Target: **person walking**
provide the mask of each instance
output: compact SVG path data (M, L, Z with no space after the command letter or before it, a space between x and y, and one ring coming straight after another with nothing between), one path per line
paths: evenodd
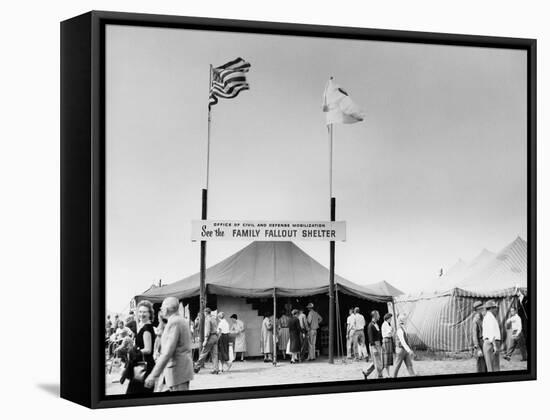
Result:
M274 350L273 345L273 336L275 327L270 312L266 313L266 314L262 323L261 332L260 352L264 355L264 362L272 362L272 354Z
M124 378L130 379L126 393L129 394L135 394L154 391L144 386L144 381L151 373L155 365L155 361L153 355L153 349L156 336L152 323L154 319L154 311L152 303L146 300L142 300L138 305L137 310L139 324L136 324L137 334L135 337L135 347L133 351L129 353L129 358L128 367L125 371ZM136 375L136 370L144 370L140 376ZM125 330L131 330L126 325Z
M282 312L280 317L278 321L279 328L278 333L278 339L277 344L278 350L282 352L283 358L284 360L286 357L286 351L289 340L289 327L288 325L290 318L285 312Z
M246 352L246 341L245 326L243 321L238 318L237 314L233 314L230 318L234 320L231 326L231 333L235 335L234 349L235 355L235 360L239 360L239 354L240 356L240 361L244 361L244 356Z
M323 319L314 309L313 303L308 303L307 308L309 311L307 316L308 334L308 360L310 361L316 359L316 347L317 331Z
M522 357L521 361L527 361L527 355L525 342L522 330L522 321L517 312L516 308L512 307L510 310L510 317L507 319L506 324L509 328L508 331L511 331L511 336L510 345L504 357L505 360L510 361L513 353L516 348L519 348Z
M218 325L217 329L218 333L218 352L219 370L222 372L230 370L231 366L231 361L229 348L230 344L230 340L229 335L230 329L229 324L225 318L224 312L218 312ZM224 366L227 366L227 369L224 369Z
M387 312L384 316L384 321L381 328L382 342L382 363L383 367L386 371L388 378L390 375L390 368L393 364L394 342L393 337L394 333L393 328L391 324L392 314Z
M355 353L356 352L352 351L353 347L353 339L355 323L354 308L349 308L349 314L346 321L346 353L347 359L352 359Z
M471 338L472 344L472 353L476 361L476 372L481 373L485 373L487 370L483 349L483 303L480 301L476 301L473 306L474 310L474 314L472 322Z
M371 311L371 321L368 326L367 331L370 352L372 359L370 366L362 372L366 380L375 369L377 372L377 377L382 378L383 367L382 358L382 336L378 322L380 318L379 312L376 310Z
M483 344L483 350L487 371L490 372L500 371L500 352L501 336L500 327L496 318L498 308L496 302L493 300L488 300L484 306L485 311L482 324Z
M396 356L395 369L394 367L393 377L396 378L398 374L400 368L403 362L404 362L408 371L409 375L416 376L413 366L412 360L414 356L414 351L410 348L407 333L405 329L406 316L403 314L398 315L398 325L395 338Z
M194 366L194 372L198 373L203 366L209 354L212 362L212 374L219 374L218 361L218 332L217 317L213 315L210 308L205 308L204 312L205 320L205 330L202 350L197 361Z
M364 330L366 323L364 316L360 312L360 308L355 306L354 311L354 316L353 339L353 345L355 353L355 360L357 361L367 357L366 351L365 340L365 335Z
M185 391L189 389L189 384L193 377L193 364L191 356L191 335L188 321L179 315L179 302L177 298L173 297L168 297L163 302L161 306L161 315L168 320L164 328L161 340L160 354L153 369L149 375L145 380L145 387L153 390L156 380L163 374L165 386L164 390L172 392L179 391Z
M291 355L291 359L290 363L293 364L299 362L299 357L301 349L301 330L300 321L298 317L300 312L294 308L291 313L292 316L288 319L289 337L289 351Z

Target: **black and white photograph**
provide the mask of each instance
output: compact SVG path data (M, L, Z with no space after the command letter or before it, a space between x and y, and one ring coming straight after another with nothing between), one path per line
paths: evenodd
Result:
M130 25L105 25L105 184L104 395L144 397L156 394L361 381L399 384L415 378L456 375L488 378L499 372L528 372L532 356L528 256L529 243L528 208L528 55L525 49L345 38Z

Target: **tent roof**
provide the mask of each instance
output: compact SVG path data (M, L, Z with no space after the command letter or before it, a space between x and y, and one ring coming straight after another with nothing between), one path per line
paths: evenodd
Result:
M250 244L236 253L207 269L206 274L207 292L219 295L249 297L271 297L274 289L280 297L305 296L328 293L329 270L312 258L292 242L262 242L258 241ZM167 285L151 288L134 298L138 301L146 298L153 302L159 302L171 295L180 299L197 296L199 292L200 272L191 276ZM385 281L366 286L358 285L335 274L335 282L339 291L362 298L377 301L391 301L393 296L403 293Z
M519 235L515 240L500 251L497 255L493 255L482 264L477 265L461 280L454 286L473 292L486 292L495 291L508 288L527 288L527 243Z
M514 295L520 289L524 294L527 288L527 243L519 236L513 241L496 254L484 250L465 268L461 270L461 274L448 279L441 287L415 295L401 296L398 300L405 301L432 297L436 295L445 295L452 294L464 296L493 297Z

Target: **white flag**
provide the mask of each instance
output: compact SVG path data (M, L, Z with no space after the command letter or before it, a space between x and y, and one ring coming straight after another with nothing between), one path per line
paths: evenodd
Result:
M335 83L333 78L331 77L327 84L324 95L323 112L325 112L326 124L352 124L358 122L363 121L365 117L364 113L351 99L347 93L340 86Z

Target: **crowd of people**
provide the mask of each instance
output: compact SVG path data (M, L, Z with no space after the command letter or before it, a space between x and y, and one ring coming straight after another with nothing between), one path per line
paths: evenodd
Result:
M152 303L146 300L140 301L135 311L131 311L125 321L118 315L106 318L106 349L108 356L119 359L124 365L120 382L128 381L127 394L138 394L156 391L180 391L188 389L193 376L203 368L207 360L211 361L213 375L229 371L235 361L244 361L247 345L245 324L236 313L227 318L225 313L206 308L204 312L204 338L202 343L193 343L199 336L199 317L192 323L180 314L179 301L174 296L164 300L158 314L158 325L154 328L155 312ZM414 353L407 334L405 314L400 314L394 327L392 313L386 313L382 320L378 310L371 311L368 325L359 307L350 308L346 323L346 357L351 360L368 362L362 372L366 380L374 373L377 378L397 377L403 362L410 376L417 376L413 366ZM289 356L291 364L314 360L318 357L317 334L324 319L315 309L313 303L309 303L305 310L298 308L286 308L278 318L266 312L261 325L260 347L264 362L274 361L274 355ZM491 372L500 371L501 329L497 320L498 308L494 300L489 300L483 304L480 300L474 304L474 314L471 333L472 353L476 361L476 372ZM510 333L510 342L503 359L509 360L515 350L519 348L523 361L527 358L521 320L515 308L511 308L509 317L505 323ZM194 347L201 350L193 363L193 352Z
M369 364L366 369L362 370L365 379L375 372L377 378L382 378L386 372L386 377L397 377L400 367L404 362L410 376L416 376L413 366L414 353L409 343L405 325L406 317L403 313L398 317L396 329L392 323L393 316L390 312L384 315L382 324L380 326L380 313L376 309L370 312L371 319L368 325L359 307L350 308L346 324L346 356L349 360L353 359L357 361L366 360ZM395 364L392 374L389 369ZM367 336L365 336L365 327L367 331Z
M232 314L228 321L224 312L214 313L210 308L206 308L204 312L204 339L200 353L197 360L194 365L194 370L197 374L208 359L212 361L212 374L222 373L230 370L234 361L244 361L246 350L246 341L245 326L242 320L238 319L238 314ZM195 325L196 337L198 337L200 317L196 316Z
M501 327L497 319L498 315L498 306L494 300L489 300L484 303L478 301L474 303L474 319L471 333L472 351L473 355L476 360L476 371L480 373L500 371L500 358L502 343ZM510 361L512 355L515 350L519 349L521 353L522 361L527 361L527 354L524 337L522 329L522 321L515 307L510 308L510 316L505 322L505 327L511 334L508 347L503 357L505 360Z
M193 377L192 346L192 335L190 323L179 314L179 300L173 296L163 300L158 316L158 326L154 328L155 312L152 303L146 300L140 301L135 312L131 311L125 322L115 315L114 322L107 315L106 326L106 341L108 356L113 356L120 359L124 364L120 381L123 385L128 380L126 394L142 394L154 392L187 390Z
M307 311L307 316L303 309L294 308L289 312L283 311L278 318L274 318L271 313L267 313L264 318L262 323L260 337L260 350L264 358L264 362L272 362L275 353L280 354L283 360L289 355L291 364L314 360L318 357L317 340L317 334L323 319L319 313L314 309L313 303L309 303L306 307Z

